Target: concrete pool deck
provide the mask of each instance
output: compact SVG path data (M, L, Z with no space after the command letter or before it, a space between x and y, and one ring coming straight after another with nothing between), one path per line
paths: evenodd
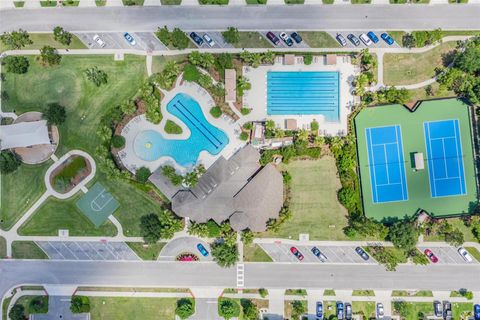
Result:
M251 108L251 113L242 119L244 121L260 121L270 119L274 121L279 128L285 129L285 119L296 119L299 129L310 129L310 123L315 119L319 124L319 133L322 135L343 135L347 133L348 119L348 115L351 111L355 103L353 92L352 82L360 70L353 65L349 56L343 55L337 56L337 61L335 65L327 65L325 55L314 56L312 65L304 65L302 56L295 56L295 65L285 65L283 62L284 57L278 56L273 65L265 65L257 68L247 67L243 67L243 74L251 83L251 90L245 92L243 99L243 105L248 108ZM267 112L267 73L270 71L284 71L297 72L301 71L332 72L339 72L340 89L339 96L339 122L327 122L322 114L302 115L269 115Z
M161 91L164 95L160 106L163 117L159 124L154 124L148 121L145 115L140 115L132 119L123 129L121 134L125 137L125 148L119 152L119 156L123 164L129 171L134 172L141 167L148 167L152 173L161 166L168 165L174 166L178 173L185 173L190 169L180 165L171 157L167 156L163 156L156 160L152 161L146 161L137 156L134 150L134 141L138 134L146 130L153 130L159 132L165 139L180 140L185 140L189 138L191 133L189 127L174 115L167 111L167 104L178 94L183 93L188 95L198 102L207 121L214 126L220 129L228 136L229 142L217 155L213 155L206 151L201 151L196 164L203 164L206 168L210 167L217 158L221 156L228 158L245 145L245 142L240 140L241 126L232 119L224 115L219 118L215 118L210 114L210 110L215 104L213 99L207 91L195 83L184 81L179 77L175 86L171 91ZM168 134L164 129L167 120L173 121L181 127L183 132L180 134Z

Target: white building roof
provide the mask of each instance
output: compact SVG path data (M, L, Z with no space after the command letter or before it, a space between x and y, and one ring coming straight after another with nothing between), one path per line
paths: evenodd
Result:
M25 122L0 126L0 150L22 147L26 147L43 144L51 144L48 132L47 120L39 120L41 121Z

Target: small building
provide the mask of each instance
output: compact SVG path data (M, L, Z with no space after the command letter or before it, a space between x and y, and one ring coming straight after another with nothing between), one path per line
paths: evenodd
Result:
M423 153L419 152L415 153L414 155L415 169L418 170L423 170L425 168L424 164L424 160Z
M291 130L293 131L298 129L297 120L295 119L285 119L285 130Z
M333 54L327 54L326 57L326 65L336 65L337 63L337 55Z
M284 65L294 65L295 63L295 55L293 54L285 54L284 57Z
M235 102L236 100L236 70L234 69L226 69L225 72L225 102Z
M9 125L4 125L0 127L0 150L28 147L36 145L47 144L51 144L46 120L40 120L38 121L16 123Z

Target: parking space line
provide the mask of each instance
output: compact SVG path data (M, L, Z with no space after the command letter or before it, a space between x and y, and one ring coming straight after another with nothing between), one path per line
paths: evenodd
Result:
M73 255L71 256L74 256L76 260L79 260L78 256L67 246L65 242L62 242L62 244L66 249L67 250Z
M48 244L52 249L53 247L53 250L57 252L63 259L67 259L66 258L55 246L53 246L51 242L48 242Z
M92 258L88 253L88 252L81 247L78 242L74 242L83 253L91 260L93 260Z

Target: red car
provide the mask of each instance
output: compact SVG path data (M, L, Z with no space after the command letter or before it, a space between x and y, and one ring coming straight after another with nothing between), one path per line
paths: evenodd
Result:
M437 263L438 261L438 259L433 253L430 249L425 249L424 254L432 261L430 262Z
M303 254L295 247L292 246L290 249L291 253L299 260L302 261L304 258Z

